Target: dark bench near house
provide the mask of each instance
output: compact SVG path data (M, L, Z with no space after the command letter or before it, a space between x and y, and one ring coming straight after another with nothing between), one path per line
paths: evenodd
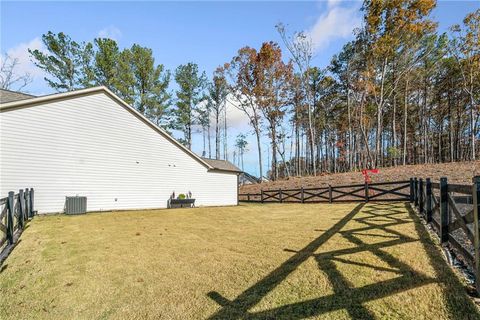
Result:
M168 202L167 207L170 208L188 208L195 207L195 199L187 198L185 199L169 199Z

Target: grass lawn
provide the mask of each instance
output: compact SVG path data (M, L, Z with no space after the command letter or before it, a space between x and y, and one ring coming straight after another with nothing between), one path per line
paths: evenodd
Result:
M35 218L21 237L21 241L6 261L0 273L0 319L146 319L246 319L298 319L302 318L333 319L480 319L478 309L467 297L460 281L443 260L441 254L417 220L404 204L268 204L251 204L234 207L158 210L87 214L83 216L40 216Z

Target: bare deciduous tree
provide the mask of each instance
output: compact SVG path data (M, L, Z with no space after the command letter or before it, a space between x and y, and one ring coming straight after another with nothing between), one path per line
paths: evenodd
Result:
M30 84L33 80L31 76L28 72L19 73L18 68L20 63L18 58L12 58L9 54L5 54L1 56L0 69L0 88L10 90L22 91L28 84Z

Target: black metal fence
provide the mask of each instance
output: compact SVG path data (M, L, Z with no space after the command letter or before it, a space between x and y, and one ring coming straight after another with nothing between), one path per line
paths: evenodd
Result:
M410 199L409 188L411 188L411 183L408 179L404 181L400 181L364 184L333 186L310 188L288 189L263 190L259 193L239 193L239 201L246 202L262 202L260 203L273 202L319 203L321 202L329 203L338 202L358 202L381 201L407 201Z
M442 244L452 249L456 254L473 272L475 276L476 290L480 294L480 235L479 222L480 200L480 176L473 177L473 182L471 185L449 184L447 178L441 178L439 182L433 182L428 178L425 180L415 178L411 180L411 201L417 209L419 213L438 235Z
M28 189L22 189L16 194L12 191L8 193L8 197L2 198L0 200L0 266L17 243L17 242L29 219L32 219L35 213L34 208L34 188Z

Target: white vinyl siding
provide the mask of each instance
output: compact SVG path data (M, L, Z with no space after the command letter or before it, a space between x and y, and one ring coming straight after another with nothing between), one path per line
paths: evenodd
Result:
M29 187L35 188L35 205L39 213L62 212L66 196L87 196L88 211L120 209L166 208L168 198L173 191L177 194L191 191L197 206L237 205L237 177L235 173L208 171L204 165L159 133L130 111L102 92L84 96L6 111L0 113L0 195L5 196L7 192Z

